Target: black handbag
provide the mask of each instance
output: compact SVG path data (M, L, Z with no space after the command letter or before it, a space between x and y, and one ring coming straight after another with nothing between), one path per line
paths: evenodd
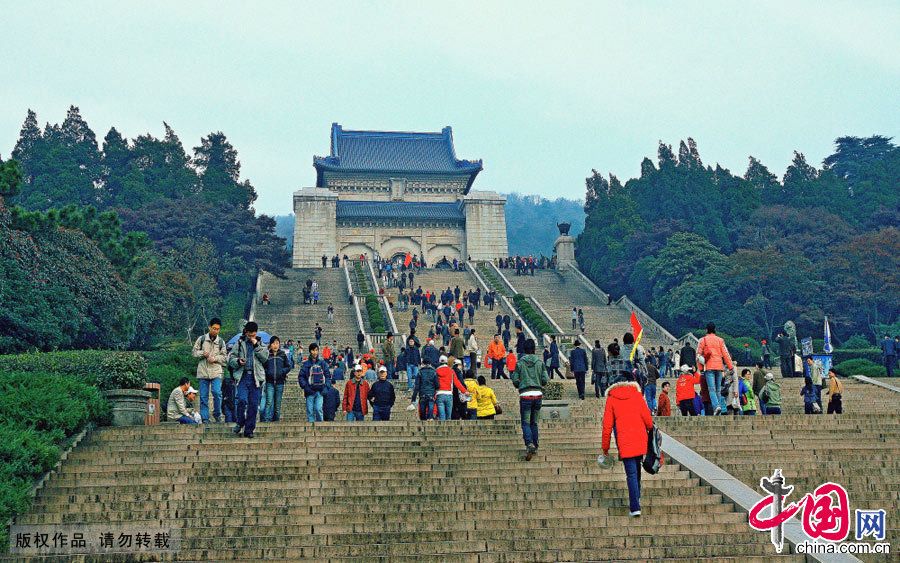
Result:
M657 474L664 463L664 455L662 451L662 434L655 425L648 432L648 442L647 453L644 457L642 464L643 469L649 474L653 475Z

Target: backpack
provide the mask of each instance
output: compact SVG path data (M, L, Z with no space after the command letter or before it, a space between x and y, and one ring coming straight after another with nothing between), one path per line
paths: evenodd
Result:
M662 435L658 428L655 426L648 431L648 442L647 453L644 457L642 464L644 470L649 474L654 475L658 473L661 467L665 462L662 450Z
M324 370L318 365L312 365L309 371L309 379L310 385L313 390L320 390L324 388L325 384L325 379Z

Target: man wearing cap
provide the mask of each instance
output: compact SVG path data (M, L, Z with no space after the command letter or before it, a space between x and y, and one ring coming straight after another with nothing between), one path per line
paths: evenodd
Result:
M197 394L197 390L190 386L188 377L182 377L178 386L173 389L168 400L167 407L167 417L169 421L176 421L181 424L198 424L193 412L187 408L187 400L193 402Z
M346 416L347 421L364 421L367 413L367 403L369 390L370 390L368 382L363 379L363 367L359 364L355 364L353 370L353 377L346 382L342 404L342 409Z
M388 369L384 366L380 366L378 373L378 379L372 387L368 395L368 400L373 404L373 421L389 421L392 408L395 402L395 391L393 385L387 380L388 374Z
M298 376L298 383L303 390L306 398L307 422L320 422L324 420L323 405L323 392L327 381L330 377L329 368L327 362L319 357L319 349L318 344L312 342L309 346L309 355L300 368Z
M252 438L255 429L260 401L260 387L265 381L265 375L264 364L268 358L268 352L262 342L257 336L258 326L256 322L252 321L245 324L242 335L229 354L228 364L239 378L235 396L236 402L236 425L232 431L236 434L240 434L242 429L245 437Z

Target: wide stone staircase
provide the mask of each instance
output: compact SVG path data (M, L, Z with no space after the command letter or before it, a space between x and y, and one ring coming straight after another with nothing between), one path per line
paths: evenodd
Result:
M315 326L318 322L323 329L322 345L331 345L335 340L341 349L348 345L355 347L358 329L355 311L348 304L348 292L344 271L339 268L285 270L284 280L266 272L261 273L260 294L269 294L271 305L257 304L255 320L263 331L279 336L283 346L288 339L302 342L305 350L314 339ZM320 297L317 305L304 305L302 291L307 278L318 282ZM327 310L330 303L334 306L334 321L328 321Z
M628 518L625 481L620 465L606 471L595 464L600 433L596 424L582 419L541 424L541 448L533 461L524 462L518 423L512 416L492 421L324 423L286 422L260 425L253 441L234 437L223 424L203 427L164 426L100 430L77 449L41 492L31 511L19 519L20 524L90 524L168 527L180 529L180 551L137 556L131 560L221 561L230 559L329 561L411 560L426 561L555 561L679 559L770 560L772 551L766 535L750 531L744 515L681 467L670 463L656 476L643 476L642 518Z
M615 304L608 306L586 287L584 283L572 272L552 270L536 270L534 276L526 275L516 276L514 270L500 270L516 291L535 299L561 328L567 332L580 332L572 329L572 308L576 307L583 310L585 319L585 337L592 343L598 339L604 347L617 337L620 343L625 332L631 332L630 311ZM671 348L670 342L646 329L641 344L646 348L664 345Z
M848 493L851 520L855 509L886 510L887 541L897 544L900 519L900 415L897 411L897 394L875 386L848 379L844 380L843 415L804 415L800 391L802 379L781 379L784 414L779 416L666 417L656 419L663 430L718 465L761 494L759 478L771 476L775 469L781 469L786 483L796 488L786 502L796 502L823 483L834 482L845 487ZM852 521L849 542L854 540ZM827 397L823 393L823 406L827 405Z
M540 422L540 450L531 462L524 461L516 391L508 381L489 381L504 411L496 420L420 422L404 397L405 383L395 382L399 396L390 422L360 422L307 423L295 372L288 379L281 423L259 423L253 440L234 436L227 425L102 428L83 441L41 488L30 511L18 518L17 524L174 528L182 538L179 551L130 554L111 549L102 556L78 556L67 560L148 560L213 561L236 560L347 561L398 560L491 562L498 561L677 560L773 561L775 554L767 533L750 530L745 512L671 459L657 476L642 475L642 518L628 518L626 481L620 464L604 470L594 462L599 451L604 398L577 400L574 381L565 381L563 398L571 403L572 419ZM659 427L728 471L758 492L759 479L779 467L797 490L791 501L830 479L848 488L852 508L886 509L889 539L895 539L900 503L900 429L894 393L875 386L844 379L844 415L803 415L799 380L782 380L784 416L656 418ZM261 328L309 343L316 320L326 328L325 338L355 343L356 317L346 300L346 287L342 270L289 270L286 280L265 276L261 284L273 304L257 308ZM417 275L416 287L473 289L477 282L469 272L431 271ZM493 315L481 307L474 324L483 350L494 327ZM301 285L310 275L320 282L320 305L302 305ZM333 299L336 320L329 333L324 309ZM395 312L398 325L408 328L409 312Z

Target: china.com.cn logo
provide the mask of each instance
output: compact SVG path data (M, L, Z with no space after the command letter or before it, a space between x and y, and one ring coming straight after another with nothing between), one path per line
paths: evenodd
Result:
M780 469L776 469L771 477L763 477L760 481L760 487L769 494L755 504L749 511L749 525L757 531L770 531L772 543L778 553L782 553L784 542L784 523L791 518L802 509L801 523L804 532L811 540L823 540L829 542L840 542L846 540L850 529L850 514L848 494L844 487L836 483L828 482L821 485L812 492L805 495L797 502L786 503L787 497L792 494L794 487L786 484ZM857 541L869 536L876 540L885 540L885 510L855 510L856 522L855 534ZM767 515L761 514L768 508Z

